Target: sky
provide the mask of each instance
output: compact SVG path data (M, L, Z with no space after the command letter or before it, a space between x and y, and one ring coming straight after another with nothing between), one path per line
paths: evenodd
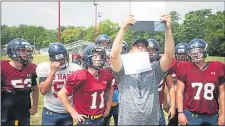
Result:
M212 9L213 13L224 10L224 2L130 2L98 2L98 12L101 14L101 21L106 19L110 19L114 22L121 24L125 17L131 12L135 16L136 20L158 20L161 14L168 13L173 10L176 10L181 16L182 21L185 14L191 11L202 9ZM58 2L1 2L1 24L5 24L9 26L17 26L20 24L34 25L38 26L42 26L48 29L56 29L58 25ZM83 26L87 27L91 25L94 25L95 21L95 8L92 2L61 2L61 26L66 26L70 25L75 26ZM98 23L100 19L98 16Z

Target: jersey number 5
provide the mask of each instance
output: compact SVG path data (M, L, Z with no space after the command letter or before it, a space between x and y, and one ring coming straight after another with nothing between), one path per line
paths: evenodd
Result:
M204 93L203 97L207 100L213 100L214 96L213 97L213 92L215 88L215 85L212 83L207 83L203 86L203 84L201 83L192 83L192 87L198 87L196 94L194 97L195 100L200 100L200 94L202 89L204 86Z
M96 104L97 100L97 92L95 92L91 95L92 97L92 106L91 104L90 109L96 109L97 108ZM100 109L104 108L104 91L102 91L100 95L101 99L101 101L99 107Z
M58 90L59 92L64 85L64 81L53 81L53 87L52 91L54 96L57 98L58 98L58 94L57 96Z

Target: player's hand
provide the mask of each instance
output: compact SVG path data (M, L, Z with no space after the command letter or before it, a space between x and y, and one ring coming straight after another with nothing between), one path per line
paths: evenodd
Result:
M51 64L51 68L50 68L52 73L56 73L59 68L60 64L60 62L54 62Z
M111 107L112 103L108 102L107 102L106 106L107 106L105 111L103 115L105 117L107 117L109 114Z
M178 120L181 126L182 125L187 125L188 123L186 116L185 117L184 113L179 113L178 116Z
M124 22L121 27L121 30L122 28L125 32L130 26L131 25L135 25L136 24L136 20L135 20L133 15L129 14L131 15L127 15L129 16L124 20Z
M167 104L163 104L163 110L165 110L168 114L169 110L169 105Z
M176 112L176 108L174 107L170 107L168 114L170 116L169 120L170 119L174 118Z
M37 112L38 106L34 105L32 105L32 106L29 110L29 111L31 115L35 115Z
M86 118L88 117L85 115L79 114L75 111L74 111L70 113L73 119L79 124L85 121L85 117Z
M224 126L225 124L225 116L224 115L220 115L218 119L218 125L220 126Z
M165 22L167 27L170 27L171 25L171 19L170 15L162 15L160 19L160 20Z

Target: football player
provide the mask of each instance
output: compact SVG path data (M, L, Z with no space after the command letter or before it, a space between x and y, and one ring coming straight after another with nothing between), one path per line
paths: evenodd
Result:
M161 106L162 106L164 101L164 92L165 86L168 86L169 90L169 94L171 99L171 107L168 112L171 120L175 115L175 92L173 80L169 74L167 73L165 77L160 83L158 87L159 95L159 101ZM149 54L150 62L152 63L159 60L160 58L159 54L160 52L160 44L154 39L149 39L147 40L149 44L149 45L147 49ZM164 114L163 112L163 108L161 107L161 117L159 123L160 126L165 126L166 124Z
M112 101L113 92L112 81L113 77L112 73L108 70L101 68L105 65L106 57L105 49L99 46L95 45L91 45L84 49L83 54L83 59L86 66L87 70L80 70L75 72L67 79L66 84L60 91L58 94L59 98L73 118L77 123L77 125L101 125L103 120L109 113L111 107ZM67 96L71 95L72 93L74 107L70 104ZM108 92L108 100L107 103L105 99Z
M175 91L176 89L176 84L177 80L176 75L175 73L177 64L183 61L188 61L187 49L188 45L187 43L180 43L176 45L175 50L175 58L173 62L171 67L169 68L168 73L167 80L170 80L174 82L175 86ZM169 107L171 107L170 100L168 97L168 88L169 87L165 86L164 93L165 93L164 97L165 99L163 105L163 109L168 112ZM178 126L178 112L176 108L176 112L174 118L170 119L169 118L168 125L169 126Z
M95 45L98 45L105 48L106 49L111 49L111 42L110 38L107 34L104 34L100 35L96 38L95 43Z
M224 75L223 63L219 62L212 61L210 62L206 62L205 59L208 55L207 50L207 44L204 40L196 38L190 41L188 45L188 55L191 61L187 62L182 62L177 65L176 71L176 75L178 79L177 84L177 97L176 97L178 109L178 120L181 125L203 125L201 124L208 125L225 125L225 114L224 107L225 109L224 100L225 100L224 95L225 94ZM222 110L219 112L218 112L220 108Z
M129 49L129 48L126 41L123 41L121 54L125 54L128 53Z
M110 112L108 116L104 118L103 125L104 126L109 126L110 124L110 119L113 115L114 123L115 124L113 125L118 126L118 116L119 100L119 95L118 84L114 79L112 85L113 83L113 86L114 90L112 104ZM126 42L124 40L122 46L121 54L125 54L128 53L128 46ZM111 53L110 51L112 50L105 50L110 52L106 53L108 57L107 57L108 59L106 63L108 63L106 67L111 71L112 71L111 66L110 57Z
M17 38L10 41L7 46L7 55L9 56L10 60L1 60L1 116L1 125L4 126L12 126L16 125L25 126L29 126L30 124L30 114L32 115L36 114L38 106L38 103L39 91L36 79L37 77L35 70L36 69L36 65L32 63L31 63L33 58L32 56L32 52L33 52L32 48L28 41L21 38ZM31 107L31 103L30 94L32 91L32 97L33 103Z
M42 114L42 125L49 126L61 126L59 125L64 126L62 125L68 126L73 125L73 121L72 118L65 108L63 104L60 101L57 95L58 91L65 85L67 77L73 72L82 68L79 65L75 64L69 64L69 55L64 45L58 42L54 42L48 49L49 59L51 63L47 62L43 62L38 65L36 71L37 74L39 78L40 86L40 91L43 96L44 94L44 106ZM72 99L70 95L69 99L71 104L72 104Z

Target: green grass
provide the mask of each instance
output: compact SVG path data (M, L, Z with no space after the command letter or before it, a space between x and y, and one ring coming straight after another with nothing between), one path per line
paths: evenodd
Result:
M35 115L31 116L31 125L41 125L42 113L43 105L43 101L44 99L42 94L40 92L39 97L38 111ZM45 61L48 61L48 57L47 55L45 56L41 55L38 55L34 56L34 58L33 63L38 64ZM220 61L224 63L225 63L225 57L209 57L205 60L209 61L213 60L214 61ZM168 122L168 116L166 112L164 112L165 116L166 122ZM9 58L6 56L0 56L2 57L0 58L5 60ZM112 118L110 124L111 125L113 125L113 121L114 122Z

